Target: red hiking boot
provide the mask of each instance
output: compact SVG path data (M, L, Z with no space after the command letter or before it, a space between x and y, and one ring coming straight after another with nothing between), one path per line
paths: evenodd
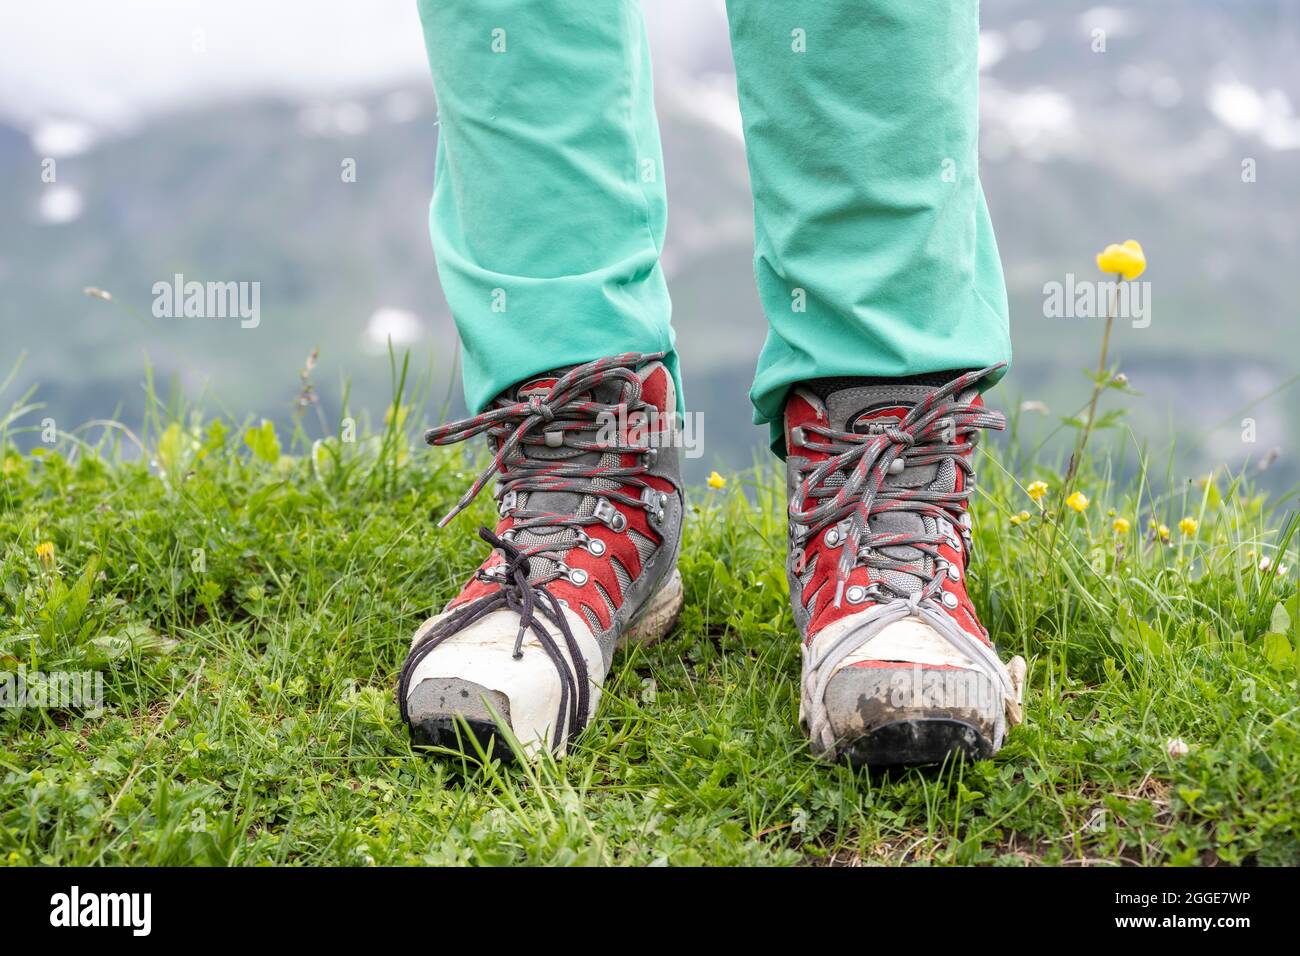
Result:
M1003 666L966 592L965 576L972 557L968 503L974 486L972 455L980 429L1005 427L1004 417L985 408L974 385L998 366L961 375L939 386L898 383L862 384L849 380L811 382L792 391L785 409L790 540L787 568L795 617L804 642L800 720L815 753L826 759L845 758L855 765L880 766L936 763L956 754L988 758L1002 745L1008 725L1019 722L1023 659Z
M670 629L682 607L683 591L677 564L684 507L675 439L676 401L673 380L657 355L625 354L535 377L511 390L479 416L431 429L425 437L432 444L451 444L485 432L494 460L442 523L454 516L495 476L500 519L494 531L479 530L493 550L456 598L418 630L399 680L399 707L415 742L464 749L463 728L501 755L511 753L508 741L498 735L498 719L508 727L527 755L547 749L559 755L592 720L615 649L631 641L652 642Z

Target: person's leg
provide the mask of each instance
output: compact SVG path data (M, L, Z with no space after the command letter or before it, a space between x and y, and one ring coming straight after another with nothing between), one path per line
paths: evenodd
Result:
M770 330L751 393L757 422L771 424L773 448L788 458L790 544L787 567L795 619L803 639L802 722L816 754L871 765L929 763L960 753L989 757L1018 717L1020 664L1009 669L1000 662L966 592L974 446L980 429L1001 427L1001 417L984 409L978 393L1000 375L1010 353L1004 283L977 175L977 1L924 3L913 0L827 0L794 8L755 0L727 0L756 211L756 275Z
M465 400L471 411L480 410L510 386L537 372L626 352L667 352L666 364L676 377L669 299L659 260L666 223L666 198L648 52L640 5L632 0L419 0L419 10L438 103L439 129L430 225L441 282L463 344Z
M753 0L727 0L755 206L757 284L770 328L751 391L756 422L770 424L773 447L780 451L782 414L788 390L798 382L841 376L893 377L987 366L1011 357L1003 276L977 172L977 1L919 3L914 0L834 0L793 6Z
M494 531L480 530L492 552L455 598L419 629L399 679L399 707L416 743L461 747L466 728L486 744L503 722L513 734L497 748L562 752L593 719L615 648L665 634L682 606L682 584L676 566L684 507L675 446L646 436L669 427L679 404L667 292L658 260L665 228L665 196L644 29L637 0L420 0L441 122L430 225L442 282L463 342L466 401L475 416L429 430L426 440L443 445L485 434L495 458L444 521L460 511L493 478L500 519Z

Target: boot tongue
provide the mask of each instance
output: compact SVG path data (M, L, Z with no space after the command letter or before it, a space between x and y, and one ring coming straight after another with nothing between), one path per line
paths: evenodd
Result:
M921 401L933 391L932 387L921 385L861 385L843 388L830 393L824 399L831 428L845 433L866 434L896 425ZM888 474L883 482L887 487L952 491L955 487L955 465L950 462L908 466L900 474ZM872 516L869 522L870 531L879 534L932 534L935 530L934 520L912 512L891 510ZM916 566L918 574L929 577L933 570L931 561L915 547L903 545L878 549L884 556ZM911 574L899 571L872 572L908 594L921 588L921 579Z
M532 511L552 512L561 515L590 515L595 509L596 496L580 492L560 491L522 492L518 497L517 506ZM578 536L572 528L532 528L521 531L515 537L516 544L524 548L541 547L562 553L578 543ZM588 465L594 467L602 464L603 453L597 452L578 452L566 446L533 445L520 447L522 452L530 461ZM533 394L545 396L567 369L561 369L542 374L521 384L503 396L514 401L527 402ZM617 403L622 393L622 381L612 378L577 396L579 400L595 401L607 404ZM530 562L530 579L535 580L551 576L555 570L555 562L545 558L533 558ZM566 432L569 437L584 436L594 438L600 424L593 421L591 432ZM617 487L617 482L593 479L595 485L607 484L611 490ZM533 430L545 434L545 426Z
M921 401L934 390L930 387L918 385L866 385L840 389L829 394L825 400L830 427L835 430L859 434L866 434L896 425ZM888 475L885 483L891 486L913 488L928 487L936 478L940 469L937 464L909 466L900 474Z
M600 452L577 452L572 448L563 446L532 445L522 447L523 454L532 461L562 461L568 463L597 464L602 456ZM565 369L530 380L515 388L514 401L527 402L532 395L546 396ZM622 391L622 381L612 379L576 396L576 400L613 404L619 401ZM566 511L576 506L583 494L568 492L534 492L535 504L543 500L552 503L548 506L551 510ZM593 420L591 431L572 431L563 433L571 438L580 436L594 440L601 424ZM546 425L534 427L533 434L546 434Z

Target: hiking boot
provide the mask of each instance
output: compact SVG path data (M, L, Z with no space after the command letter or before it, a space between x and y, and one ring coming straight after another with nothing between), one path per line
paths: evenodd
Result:
M1025 663L1020 657L1003 666L968 596L965 576L971 560L969 501L975 480L971 457L981 428L1004 428L1004 417L985 408L974 385L1001 365L923 384L846 379L809 382L793 390L785 408L789 526L788 576L795 618L804 642L800 721L816 755L869 767L937 763L957 754L986 759L1002 745L1008 725L1018 723Z
M398 683L399 706L415 743L469 750L461 730L466 726L485 750L512 757L510 743L497 732L500 720L530 756L546 748L559 755L592 720L615 650L631 642L652 642L669 631L682 608L683 590L677 564L684 507L677 454L675 385L659 355L628 353L536 376L503 394L483 414L428 430L425 441L442 446L485 433L494 459L440 525L462 510L495 475L500 518L494 532L482 527L479 534L494 549L455 599L418 629Z

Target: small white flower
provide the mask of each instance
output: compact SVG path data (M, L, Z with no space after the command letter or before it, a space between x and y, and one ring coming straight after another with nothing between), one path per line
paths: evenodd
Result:
M1166 744L1166 751L1170 758L1177 759L1185 756L1191 751L1189 746L1182 738L1170 738Z
M1272 560L1268 555L1261 558L1258 567L1260 572L1265 573L1274 568ZM1279 563L1274 570L1275 576L1285 576L1290 567Z

